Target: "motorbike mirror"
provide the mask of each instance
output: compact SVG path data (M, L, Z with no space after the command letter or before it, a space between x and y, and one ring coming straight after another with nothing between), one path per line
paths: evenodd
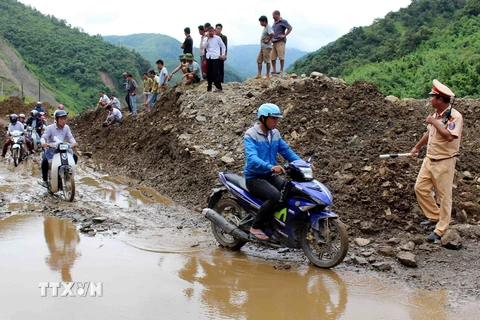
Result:
M312 153L307 161L307 163L310 163L312 159L315 154L315 151L312 151Z

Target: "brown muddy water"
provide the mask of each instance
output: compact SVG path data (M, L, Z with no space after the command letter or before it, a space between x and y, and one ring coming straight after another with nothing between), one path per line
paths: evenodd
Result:
M0 222L0 302L0 319L217 319L471 319L476 319L468 310L468 305L462 305L462 310L452 310L449 296L445 291L425 292L346 271L323 270L306 265L285 270L275 270L273 264L242 253L232 253L222 249L181 248L160 253L136 248L134 243L127 243L104 236L89 237L81 235L71 222L48 216L13 214ZM68 291L62 284L55 297L51 287L62 281L72 284Z

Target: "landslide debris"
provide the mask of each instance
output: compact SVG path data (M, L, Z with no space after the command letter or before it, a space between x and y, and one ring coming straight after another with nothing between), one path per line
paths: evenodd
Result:
M315 150L316 178L326 184L334 194L334 210L349 224L368 234L395 229L420 229L415 225L424 217L416 203L413 187L426 149L416 158L379 159L378 154L409 152L425 131L425 118L431 110L426 100L385 98L372 83L359 82L349 85L338 79L317 76L296 78L250 79L242 83L227 83L223 93L207 92L205 82L196 87L178 85L168 91L157 103L154 111L133 116L126 115L121 126L104 128L101 124L105 118L105 110L88 111L69 121L81 144L81 151L92 152L92 158L110 171L133 176L187 207L205 207L210 189L216 185L219 170L242 173L244 163L243 132L255 123L256 110L261 103L270 102L279 104L285 116L279 128L284 138L301 157L307 157ZM478 222L480 210L478 194L480 170L478 159L479 151L477 133L479 104L475 99L457 99L456 108L463 113L465 120L461 154L455 177L454 213L473 223Z

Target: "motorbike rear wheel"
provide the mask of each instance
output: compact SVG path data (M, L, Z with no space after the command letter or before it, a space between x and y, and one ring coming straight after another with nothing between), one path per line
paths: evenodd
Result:
M241 214L242 210L240 205L235 201L231 199L221 199L215 206L213 210L222 216L228 221L236 225L242 220ZM246 242L244 240L238 239L228 234L223 230L212 222L211 225L213 234L215 238L219 243L221 245L231 250L238 250L245 245Z
M62 186L63 194L66 200L70 202L74 201L75 193L75 186L74 175L75 174L66 172L62 180Z
M12 149L12 157L14 162L14 166L17 167L19 163L19 149Z
M334 267L343 261L348 251L348 234L344 224L337 219L326 219L319 222L320 231L318 231L312 228L310 224L305 225L302 231L301 244L303 251L311 263L320 268L330 268Z

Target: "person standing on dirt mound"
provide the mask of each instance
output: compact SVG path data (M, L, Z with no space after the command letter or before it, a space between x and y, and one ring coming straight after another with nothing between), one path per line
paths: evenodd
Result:
M272 26L274 36L272 40L273 44L271 55L272 74L284 73L284 68L285 50L287 38L286 38L291 32L293 28L288 22L288 21L282 18L279 11L275 10L272 15L274 22ZM280 72L277 72L276 65L276 61L278 57L280 64Z
M204 45L206 53L207 69L207 91L212 91L212 82L216 88L215 92L222 92L222 88L220 70L219 63L220 65L220 60L224 61L227 59L226 55L226 49L225 45L219 36L215 35L215 29L210 26L208 30L208 36L207 40Z
M122 75L125 81L125 88L126 92L125 101L126 101L129 112L132 113L132 110L130 102L130 93L129 95L130 82L128 79L128 73L124 71Z
M257 113L257 117L260 122L253 127L247 130L244 137L244 144L246 156L246 161L244 169L244 176L246 180L246 185L251 194L264 202L258 211L250 231L257 239L263 241L268 240L268 236L264 233L265 223L273 216L275 209L281 198L281 191L286 181L277 175L285 171L281 165L277 165L277 154L279 154L289 162L300 159L285 142L281 137L277 127L279 120L282 116L280 109L276 104L266 103L260 106Z
M415 191L419 204L428 220L421 223L422 226L435 226L435 230L426 238L429 243L441 238L450 224L452 204L452 188L456 163L458 155L463 124L463 116L450 105L450 100L456 96L449 88L435 79L430 94L432 107L436 112L426 118L427 125L427 131L411 152L415 156L423 146L427 143L427 153L417 178L415 186ZM438 198L440 208L431 193L433 187Z
M137 83L133 78L133 76L130 72L127 76L127 79L129 83L128 92L130 99L130 103L131 113L132 115L136 115L137 114L136 97L136 92L138 87Z
M63 110L58 110L55 114L55 123L48 126L45 131L40 140L42 146L45 150L43 159L41 164L42 174L42 180L38 179L38 183L48 189L48 179L49 161L52 161L53 157L55 154L55 149L47 148L47 145L52 144L56 144L60 142L69 142L73 148L78 145L71 132L70 127L66 124L67 120L67 113ZM78 157L76 154L73 154L74 161L77 163Z

